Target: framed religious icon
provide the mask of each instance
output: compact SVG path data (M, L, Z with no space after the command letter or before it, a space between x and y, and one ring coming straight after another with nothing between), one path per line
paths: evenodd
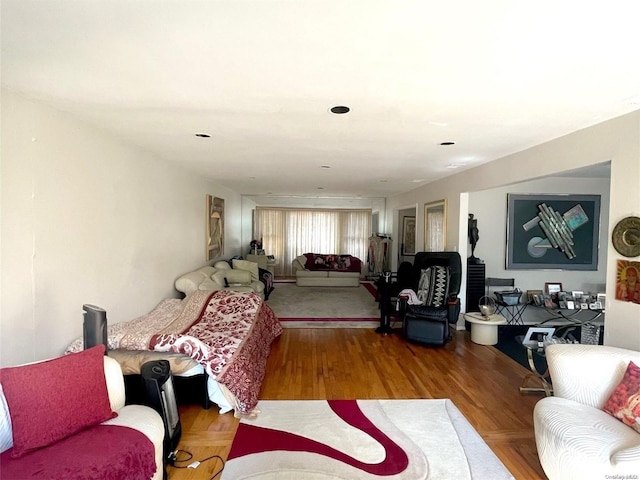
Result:
M407 216L403 218L403 222L402 245L401 244L402 251L402 255L415 255L416 251L415 246L415 236L416 231L415 230L416 220L414 216Z
M224 199L214 197L210 195L206 195L206 209L207 213L206 218L206 260L210 261L218 257L224 253Z

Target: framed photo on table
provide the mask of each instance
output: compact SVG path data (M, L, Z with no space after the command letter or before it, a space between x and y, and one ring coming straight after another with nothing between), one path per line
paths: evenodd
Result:
M558 283L548 282L546 283L545 284L545 293L554 296L552 295L557 295L564 290L562 288L562 283Z

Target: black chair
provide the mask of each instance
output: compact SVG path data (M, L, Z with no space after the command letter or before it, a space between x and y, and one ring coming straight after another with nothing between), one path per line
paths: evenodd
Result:
M406 339L423 344L434 345L444 345L451 338L449 324L457 324L460 308L460 301L458 297L460 289L462 271L461 256L456 252L420 252L416 254L412 270L413 289L421 300L425 301L425 305L408 305L403 323L403 332Z

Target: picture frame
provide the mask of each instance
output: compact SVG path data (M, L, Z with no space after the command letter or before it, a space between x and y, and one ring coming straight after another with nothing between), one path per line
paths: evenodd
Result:
M636 261L624 260L618 259L616 269L615 299L618 300L640 304L640 283L637 281L640 273L640 262Z
M540 304L540 302L536 302L536 296L541 298L544 291L540 290L528 290L527 293L527 299L529 304L541 305Z
M601 195L547 194L507 194L507 225L506 270L552 269L557 270L597 270L598 258L600 211Z
M545 337L552 337L555 332L555 328L551 327L530 327L527 331L522 343L524 346L535 347L540 347Z
M219 198L211 195L206 195L206 260L210 261L220 256L224 253L224 199Z
M415 231L416 224L416 220L415 216L404 216L403 219L402 242L401 247L401 255L415 255L416 251L416 229Z
M444 251L446 243L446 232L447 228L446 221L447 214L446 199L444 199L424 204L424 251L429 252Z
M557 295L561 292L563 291L562 284L562 283L547 282L546 284L545 282L545 293L546 293L550 295Z

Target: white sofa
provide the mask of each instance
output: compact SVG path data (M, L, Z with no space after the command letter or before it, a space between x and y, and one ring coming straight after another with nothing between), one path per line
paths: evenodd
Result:
M197 290L209 291L228 290L240 292L254 292L264 299L264 284L258 278L258 264L253 262L232 259L233 268L225 261L220 261L211 266L206 266L192 272L188 272L176 279L175 284L175 288L186 295Z
M600 345L553 344L546 347L546 357L552 381L554 396L541 399L534 408L534 423L536 444L541 465L549 479L575 480L627 478L637 478L640 474L640 433L601 409L620 382L630 361L640 366L640 352Z
M151 480L162 480L165 473L163 459L163 444L165 430L162 418L154 409L141 405L125 405L125 387L122 371L117 361L107 356L103 356L106 385L111 410L118 413L116 417L102 422L101 425L109 425L129 427L143 433L154 446L156 471ZM94 478L107 478L106 471L103 476L100 471L95 471L97 458L101 455L101 449L84 451L82 457L74 454L79 460L74 467L60 465L60 459L47 457L44 451L57 445L57 451L60 455L60 446L68 443L63 439L41 448L32 453L27 453L16 459L10 458L10 450L14 445L13 426L11 414L4 392L0 387L0 450L3 455L2 477L8 479L22 479L32 467L31 463L50 474L47 478L51 477L51 468L62 468L66 478L76 478L74 475L79 473L72 468L80 468L83 474L90 469ZM47 390L49 396L54 399L61 399L65 394L64 382L73 380L73 372L60 371L57 379L54 374L49 379L50 385L40 387ZM121 465L125 470L129 468L129 478L137 478L134 466ZM33 380L25 374L24 386ZM109 476L114 474L113 465L110 465ZM45 455L38 457L39 461L32 457L36 454ZM38 366L38 362L28 366ZM57 465L50 465L46 462L52 462ZM109 441L113 441L113 437L109 437ZM83 465L87 466L82 470Z
M296 279L296 286L334 286L357 287L360 285L360 279L363 274L362 272L323 270L309 270L305 268L306 260L305 255L300 255L292 261L292 266Z

